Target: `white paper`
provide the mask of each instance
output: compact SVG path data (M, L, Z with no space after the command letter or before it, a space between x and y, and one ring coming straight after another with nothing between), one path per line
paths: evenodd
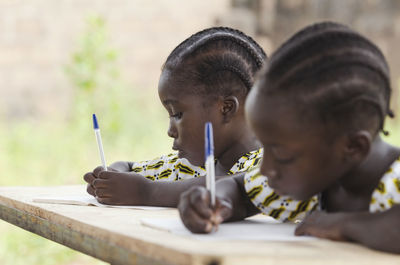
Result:
M42 203L63 204L73 205L90 206L106 207L119 208L131 209L146 210L163 210L171 208L164 207L142 206L126 206L112 205L108 205L100 203L92 196L88 194L79 195L57 196L44 196L35 198L31 201L38 203Z
M186 236L200 240L209 240L213 241L230 240L247 240L270 241L298 241L317 240L313 237L301 236L295 236L294 233L296 225L288 223L280 223L271 217L263 216L266 218L261 218L221 224L216 232L208 234L194 234L187 230L179 218L145 218L140 220L142 224L149 227L166 231L179 235Z

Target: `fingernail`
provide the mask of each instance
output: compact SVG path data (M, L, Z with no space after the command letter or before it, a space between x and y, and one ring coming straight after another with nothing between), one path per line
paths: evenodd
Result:
M216 215L215 218L215 223L217 223L218 224L223 222L223 217L220 215Z
M207 232L211 232L213 228L213 227L212 223L208 222L205 228L206 233Z

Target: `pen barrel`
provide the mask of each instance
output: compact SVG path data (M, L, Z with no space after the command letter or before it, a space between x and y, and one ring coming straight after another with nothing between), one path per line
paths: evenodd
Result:
M107 171L107 166L104 153L103 148L101 137L100 130L98 129L94 129L97 142L99 152L103 168Z
M211 199L211 205L214 206L215 206L216 201L215 188L215 172L214 157L213 155L209 155L206 160L205 166L206 168L206 189L210 191Z

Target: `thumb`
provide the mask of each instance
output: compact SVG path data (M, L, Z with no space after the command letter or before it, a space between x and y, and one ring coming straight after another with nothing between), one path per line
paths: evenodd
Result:
M111 167L107 167L107 171L116 172L121 172Z
M109 179L112 173L113 172L107 171L102 171L98 174L98 178L101 179Z
M301 223L296 227L295 232L295 234L296 236L307 235L307 225L303 223Z
M219 224L229 219L232 215L232 205L229 201L222 199L218 199L216 203L215 212L215 217L214 221Z

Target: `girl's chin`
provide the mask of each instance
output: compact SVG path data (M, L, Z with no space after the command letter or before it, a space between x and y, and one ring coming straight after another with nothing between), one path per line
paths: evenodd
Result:
M204 164L204 160L199 159L195 158L192 156L183 151L178 151L178 157L180 158L184 158L188 160L192 165L197 166L203 166Z

